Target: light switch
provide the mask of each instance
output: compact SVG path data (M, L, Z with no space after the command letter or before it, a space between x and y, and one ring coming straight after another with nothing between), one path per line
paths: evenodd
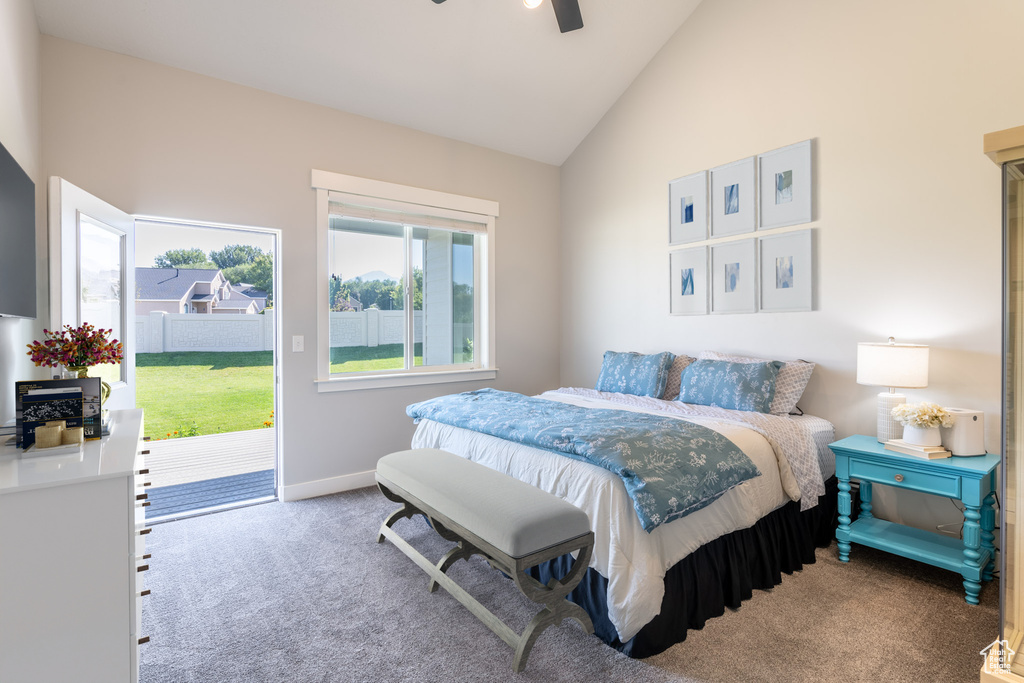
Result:
M292 352L304 352L304 335L293 335L292 340Z

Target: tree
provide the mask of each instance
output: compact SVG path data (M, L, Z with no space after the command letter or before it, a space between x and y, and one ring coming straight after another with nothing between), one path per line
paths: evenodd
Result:
M228 282L235 284L244 283L253 285L257 289L267 292L267 305L271 306L273 302L273 261L271 255L257 249L258 255L250 262L223 268L223 273ZM210 252L212 256L218 252Z
M331 311L340 312L350 309L348 302L352 294L349 284L343 282L340 276L336 275L332 275L329 281L329 299Z
M253 263L260 257L265 255L261 249L256 246L237 244L233 245L225 246L222 250L210 252L209 257L219 268L224 269Z
M154 260L156 267L165 268L192 268L213 269L217 268L216 264L207 260L205 252L198 248L192 248L190 249L178 249L170 250L161 255L157 256Z
M474 297L472 285L455 283L453 286L453 312L454 322L459 323L472 323L474 314Z

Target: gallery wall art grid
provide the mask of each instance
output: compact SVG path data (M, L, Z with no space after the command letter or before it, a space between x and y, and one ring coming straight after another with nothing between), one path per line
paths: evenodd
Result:
M811 229L783 232L776 229L812 221L812 143L811 139L676 179L669 183L669 246L694 245L670 252L670 314L677 315L717 313L804 311L812 310L813 268ZM739 240L722 238L749 233L771 230L771 234Z

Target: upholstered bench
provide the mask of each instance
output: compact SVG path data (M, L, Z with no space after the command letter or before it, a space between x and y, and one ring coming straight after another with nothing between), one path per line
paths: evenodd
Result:
M439 584L516 651L512 669L522 672L534 642L549 625L560 624L565 617L575 619L587 633L593 633L593 624L584 610L565 598L580 581L588 566L594 541L587 514L566 501L514 478L448 452L435 449L417 449L389 454L378 461L376 479L379 489L388 498L403 506L386 518L379 531L378 544L387 537L430 576L428 591L434 592ZM520 636L444 573L455 563L475 554L483 555L493 567L507 574L527 597L543 606ZM435 565L405 541L391 528L399 519L424 514L441 537L458 544ZM524 573L530 567L577 550L577 556L567 576L544 585Z

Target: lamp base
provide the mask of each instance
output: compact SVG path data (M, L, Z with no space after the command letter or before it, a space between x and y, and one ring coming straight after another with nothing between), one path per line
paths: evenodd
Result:
M906 403L906 396L898 393L891 393L887 391L878 394L877 431L877 440L882 443L890 440L902 438L903 425L891 417L891 410L901 404Z

